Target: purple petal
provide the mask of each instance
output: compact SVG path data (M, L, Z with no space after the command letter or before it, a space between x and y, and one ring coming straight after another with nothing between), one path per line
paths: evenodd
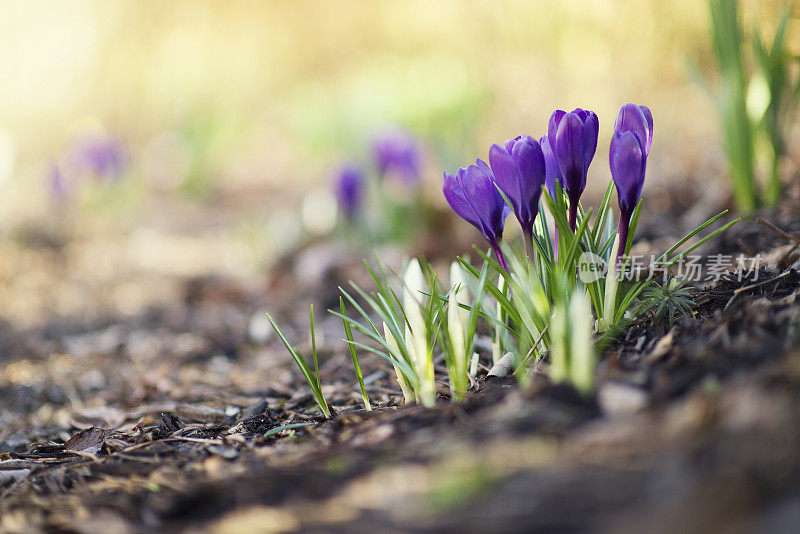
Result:
M510 200L515 212L519 215L523 199L522 192L520 188L520 179L515 162L511 155L506 149L494 143L490 148L489 153L489 161L496 183L503 192Z
M511 154L516 164L520 181L521 200L519 217L524 229L530 230L538 211L538 204L542 187L545 183L546 167L542 150L538 142L527 136L522 140L517 142Z
M384 132L375 138L372 144L372 152L379 171L381 175L390 172L408 183L416 182L419 177L419 148L415 139L411 134L402 130L392 129Z
M555 110L551 115L548 125L548 130L547 134L550 145L553 149L556 145L556 135L561 121L566 113L562 110Z
M555 152L564 181L564 187L571 200L575 201L583 191L585 184L586 169L585 165L586 143L586 135L584 125L579 116L573 113L568 113L561 121L556 136Z
M476 162L475 164L482 172L486 173L491 176L492 172L490 168L486 163L486 162L479 158L476 158Z
M460 182L455 176L444 173L442 186L443 194L453 210L460 216L468 222L483 232L483 227L474 209L467 199ZM458 174L463 174L463 169L459 169Z
M639 138L644 150L645 158L649 153L651 131L645 114L637 105L630 103L622 107L615 121L614 128L615 131L627 131L632 132Z
M651 112L649 108L640 104L639 108L644 115L648 126L648 130L649 134L646 143L644 147L645 157L649 156L650 149L652 144L654 127L653 117Z
M351 218L355 216L361 208L363 203L364 184L365 180L363 172L360 168L354 165L346 165L339 170L334 181L334 188L339 206L346 216Z
M557 159L551 148L548 137L546 136L542 136L539 141L544 156L546 173L545 180L549 194L554 200L556 197L556 181L562 182L563 181Z
M582 122L586 122L587 113L589 113L585 110L581 108L576 108L571 112L573 113L577 115L578 115Z
M481 222L484 235L490 243L498 241L502 237L503 227L503 222L502 218L504 202L496 188L491 173L486 171L482 166L470 165L466 170L462 183L464 193Z
M596 152L599 130L599 121L597 116L594 112L586 111L586 116L584 120L585 133L586 137L585 158L585 166L587 170Z

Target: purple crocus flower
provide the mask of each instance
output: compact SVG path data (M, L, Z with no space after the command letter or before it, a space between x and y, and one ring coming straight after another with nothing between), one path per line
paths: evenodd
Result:
M334 190L340 210L348 220L353 220L357 215L361 209L363 203L365 179L364 174L361 168L352 164L343 166L339 171L335 177L333 185Z
M570 203L569 221L570 227L574 230L576 225L578 202L585 187L588 168L596 151L599 127L597 115L590 111L577 108L569 113L557 109L551 116L548 128L548 140L558 162L560 172L563 179L563 186Z
M477 159L475 165L470 165L465 168L459 168L454 175L444 173L442 186L443 194L454 211L465 220L480 230L497 256L500 264L504 269L508 270L506 262L499 245L502 238L505 219L509 211L502 197L496 188L492 171L484 161Z
M526 135L504 141L504 147L494 143L489 149L489 160L496 184L509 200L516 216L525 234L527 241L531 239L535 219L538 214L539 204L542 188L545 182L545 160L539 142Z
M50 166L47 177L49 189L52 197L56 202L62 203L69 197L69 188L67 181L58 164L54 163Z
M121 142L114 137L103 135L85 136L78 141L73 151L72 160L79 172L87 172L96 177L112 181L118 179L124 171L127 161L127 156Z
M420 160L419 148L415 139L410 133L400 130L389 130L378 136L373 143L372 148L375 160L381 177L391 174L395 174L408 183L413 183L419 181L420 171Z
M619 242L618 257L624 254L628 238L630 219L639 201L645 177L646 163L652 142L653 130L653 121L651 112L647 107L627 104L621 108L616 120L609 153L609 161L613 180L617 190L620 213L618 229Z

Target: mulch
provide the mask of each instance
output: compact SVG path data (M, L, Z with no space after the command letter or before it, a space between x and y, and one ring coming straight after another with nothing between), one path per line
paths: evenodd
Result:
M334 531L623 531L792 530L800 515L800 275L794 266L762 266L758 271L726 276L712 286L694 290L695 312L672 325L639 317L603 354L595 394L587 399L569 386L552 384L539 372L523 388L511 380L484 380L487 369L482 365L478 387L458 406L443 400L433 408L403 406L388 364L368 357L362 361L375 411L363 411L336 318L319 318L322 381L337 416L324 421L278 340L253 329L253 317L276 308L290 338L302 341L304 325L290 300L274 300L280 288L292 287L294 264L287 259L284 271L270 274L275 293L253 296L237 281L207 278L188 281L183 301L135 316L86 324L62 322L24 331L0 323L0 532L127 532L188 530L225 532ZM726 254L740 238L762 252L793 242L753 219L721 245ZM348 274L347 261L336 260L320 280ZM774 224L791 237L796 228L779 219ZM321 288L305 287L311 296Z

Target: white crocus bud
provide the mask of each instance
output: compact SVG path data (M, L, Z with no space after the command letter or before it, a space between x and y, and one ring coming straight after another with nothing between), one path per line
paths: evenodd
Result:
M594 375L597 362L592 336L592 317L590 304L584 290L576 289L569 303L569 321L571 329L571 356L570 360L572 382L580 390L587 393L593 389Z
M414 393L405 376L399 367L393 361L392 364L396 375L397 381L402 391L406 403L409 404L415 401ZM384 321L383 323L384 337L389 348L393 354L391 354L392 357L399 360L403 358L402 354L395 338L388 326Z
M426 288L423 274L418 261L414 258L409 262L404 275L403 306L408 322L405 334L407 347L409 351L413 350L413 356L419 381L419 388L418 397L425 406L432 406L435 402L435 394L433 360L428 347L426 323L422 310L422 293Z
M553 383L557 383L569 380L570 363L569 352L570 333L568 325L567 311L566 306L561 305L557 305L551 318L549 329L551 339L549 377Z
M454 396L460 398L466 390L467 376L466 337L470 313L459 305L469 305L469 294L463 270L457 261L451 264L450 273L451 290L448 304L447 321L448 331L450 338L455 366L450 375L451 391Z

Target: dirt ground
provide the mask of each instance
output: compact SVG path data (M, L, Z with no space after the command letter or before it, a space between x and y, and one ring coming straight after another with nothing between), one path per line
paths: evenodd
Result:
M800 515L800 278L798 258L800 204L790 199L778 210L744 221L706 247L705 253L768 254L760 269L695 290L695 314L671 325L641 316L603 353L595 395L586 399L570 387L548 383L545 364L524 389L513 380L485 379L487 368L481 365L479 386L462 405L441 400L434 409L404 405L388 364L368 357L362 359L373 412L363 411L337 319L318 312L323 384L337 415L330 421L321 419L291 359L266 324L265 309L273 313L302 351L307 310L295 304L313 299L319 311L336 305L336 284L364 276L358 258L339 257L325 243L312 243L287 257L257 281L208 276L181 280L174 299L132 315L57 320L24 328L0 322L0 530L4 532L323 532L469 532L608 531L621 532L794 531ZM663 226L655 219L641 233L644 243L662 238ZM60 252L43 247L41 265L51 265ZM313 283L299 279L313 265Z

